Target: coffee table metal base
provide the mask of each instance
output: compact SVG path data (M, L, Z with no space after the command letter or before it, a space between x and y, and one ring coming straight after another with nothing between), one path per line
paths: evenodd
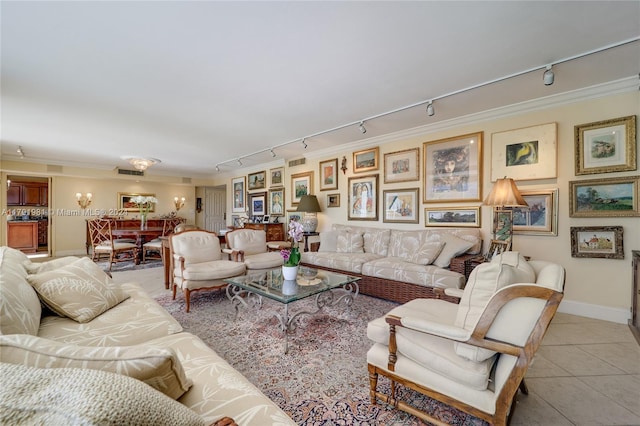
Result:
M283 314L275 313L274 316L279 320L279 327L283 334L284 340L284 354L288 353L288 334L296 328L295 322L303 315L314 315L320 312L326 307L331 307L344 303L347 311L350 311L352 305L359 292L359 287L357 282L351 282L342 287L326 291L315 295L315 311L301 311L290 316L289 311L289 303L284 303ZM260 295L247 290L232 284L228 284L226 291L227 295L235 309L235 313L234 322L238 316L240 305L246 308L261 309L263 304L263 297Z

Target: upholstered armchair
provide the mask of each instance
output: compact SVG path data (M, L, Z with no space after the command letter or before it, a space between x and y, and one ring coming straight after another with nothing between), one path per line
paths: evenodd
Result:
M458 304L438 299L416 299L393 309L386 316L372 321L368 324L367 335L375 343L367 355L372 405L381 400L428 421L435 421L428 414L396 398L396 385L400 384L496 425L507 425L515 408L515 398L519 387L525 394L524 376L558 307L563 295L565 272L560 265L543 261L527 261L516 252L506 252L487 263L479 265L471 274ZM377 390L379 374L391 380L390 395Z
M215 233L203 230L189 230L173 234L169 236L171 251L173 259L173 299L175 300L178 287L183 290L186 301L186 312L190 312L190 293L197 291L222 289L227 286L223 279L244 274L246 269L244 263L223 259L223 255L218 237Z
M278 251L269 251L266 239L266 233L264 230L244 229L236 229L225 234L226 242L226 247L223 251L228 254L231 260L243 262L249 270L271 269L282 265L284 260Z

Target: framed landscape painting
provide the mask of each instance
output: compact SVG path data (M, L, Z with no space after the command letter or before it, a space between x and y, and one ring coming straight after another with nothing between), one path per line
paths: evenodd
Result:
M542 235L558 235L557 223L558 221L558 189L549 189L545 190L520 190L521 194L527 203L529 207L513 207L513 234L519 234Z
M480 227L480 207L461 207L457 208L425 208L425 227Z
M270 187L280 187L284 185L284 167L280 167L276 168L270 169Z
M636 115L579 125L574 127L575 139L575 174L580 175L637 170L636 149Z
M319 162L320 184L320 191L331 190L338 190L338 160L336 157L335 159Z
M470 134L439 140L424 143L423 153L424 179L423 202L427 203L442 202L481 201L482 169L482 148L483 132Z
M311 194L313 191L313 171L308 171L310 172L305 172L291 175L291 200L292 204L299 204L302 196Z
M600 258L617 259L624 259L623 240L623 226L605 226L601 227L595 226L591 227L571 227L571 243L572 257Z
M390 183L411 181L415 181L419 180L419 148L411 149L384 154L384 183Z
M248 175L248 189L253 190L262 189L266 187L266 171L259 171L261 172L252 173Z
M419 217L418 205L419 197L419 188L410 188L412 189L394 190L383 190L383 197L384 208L383 213L383 222L396 223L419 223Z
M349 178L348 192L349 200L348 220L365 220L378 221L378 174L372 175L358 177L353 177Z
M232 181L233 201L232 212L236 213L245 212L246 208L245 204L246 196L246 181L244 176L242 177L233 178Z
M150 197L155 198L155 194L149 193L130 193L118 192L118 209L122 211L133 212L140 212L141 208L139 206L134 200L137 197ZM155 203L151 202L149 205L149 212L155 212Z
M569 217L629 217L640 216L640 212L638 204L640 175L628 177L574 181L569 181L570 196L569 201Z
M379 169L379 147L368 149L356 152L353 153L353 173L360 173Z

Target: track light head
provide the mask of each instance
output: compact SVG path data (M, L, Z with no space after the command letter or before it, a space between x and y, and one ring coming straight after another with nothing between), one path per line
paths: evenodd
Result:
M25 156L24 152L22 148L22 146L18 146L17 150L16 150L17 152L20 156L20 158L24 158Z
M242 166L243 165L240 158L238 158L237 161L238 165Z
M276 154L273 149L270 149L270 153L272 154L272 157L276 157Z
M365 134L367 130L366 129L364 126L364 122L362 120L359 125L359 129L363 135L364 134Z
M433 101L429 101L427 106L426 111L428 115L430 117L435 115L435 109L434 111Z
M304 147L304 149L306 149L308 145L307 146L306 139L307 138L303 138L302 141L301 141Z
M220 168L219 165L215 165L217 166L215 168L216 172L220 172Z
M553 70L552 71L552 66L551 64L546 66L546 70L543 74L543 81L546 86L549 86L553 84L555 76Z

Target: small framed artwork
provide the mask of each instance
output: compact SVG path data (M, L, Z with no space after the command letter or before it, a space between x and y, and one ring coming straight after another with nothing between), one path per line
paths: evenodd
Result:
M353 153L353 173L361 173L380 169L379 168L379 146L374 148L368 149L356 152Z
M291 183L292 205L299 204L302 196L311 194L313 190L313 171L300 173L291 175Z
M241 226L240 216L238 215L233 215L231 216L232 222L232 226L235 228L240 228Z
M338 158L330 160L324 161L319 163L320 189L320 191L331 190L338 190Z
M284 167L280 167L276 168L270 169L270 187L279 187L284 186Z
M481 212L480 207L459 207L457 208L425 208L425 227L475 227L481 227Z
M575 141L575 174L579 175L637 170L636 149L636 115L579 125L574 127Z
M623 240L623 226L593 226L591 227L571 227L571 252L572 257L585 258L595 258L624 259Z
M327 205L328 208L335 207L340 207L340 196L339 192L334 194L327 194L327 197L326 201Z
M494 233L493 239L496 240L503 241L510 240L512 236L513 232L513 211L511 210L496 209L493 211L494 227L493 225Z
M517 207L513 208L513 233L518 234L541 235L558 235L558 189L548 189L544 190L520 190L521 194L527 203L529 207Z
M146 197L155 198L155 194L149 193L130 193L118 192L118 208L120 211L135 212L140 212L141 210L140 206L135 201L136 197ZM155 212L155 202L149 202L149 212Z
M302 220L302 212L298 212L294 209L290 209L292 210L287 210L287 215L286 219L288 224L291 220L293 220L299 222L303 221Z
M253 193L249 195L250 201L250 216L262 216L267 213L266 206L266 195L265 191L260 193Z
M640 216L639 203L639 188L640 176L630 176L632 177L611 178L577 181L569 181L569 188L570 194L569 201L569 217L631 217Z
M440 202L481 201L482 169L482 148L483 132L470 134L439 140L424 143L423 153L424 179L423 202L427 203Z
M264 189L266 186L266 171L259 171L261 172L251 173L248 176L248 189L253 190Z
M419 148L411 149L384 154L384 183L391 183L413 181L419 180Z
M555 122L502 132L492 133L491 157L492 161L491 180L493 182L500 178L509 177L515 180L526 180L552 178L557 177L557 126Z
M284 188L280 188L274 189L269 190L269 212L272 216L276 217L284 215Z
M262 218L262 223L269 223L270 219L270 216L268 215L264 215Z
M244 176L242 177L237 177L232 179L233 197L233 203L232 212L237 213L246 211L245 201L246 199L246 180Z
M419 195L419 188L410 188L412 189L394 190L383 190L383 203L384 207L383 214L383 222L394 223L419 223L419 217L418 205Z
M348 220L365 220L378 221L378 174L359 177L350 177L348 186L349 196L349 201Z
M491 240L489 247L488 252L486 256L487 260L491 260L494 257L505 252L510 250L511 246L511 239L507 240Z

